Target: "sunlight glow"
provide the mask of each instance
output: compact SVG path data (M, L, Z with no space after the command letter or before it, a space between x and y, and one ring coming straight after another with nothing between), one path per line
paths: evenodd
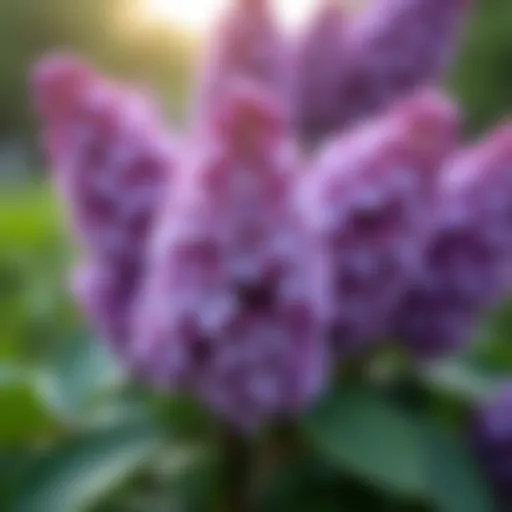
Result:
M140 0L140 15L147 18L149 22L168 23L195 32L201 32L205 30L222 9L225 0Z
M150 23L167 24L179 27L199 35L205 32L208 28L212 24L229 2L235 0L137 0L137 18L140 23ZM284 25L290 28L296 27L302 23L318 4L318 0L276 0L275 5L276 13Z

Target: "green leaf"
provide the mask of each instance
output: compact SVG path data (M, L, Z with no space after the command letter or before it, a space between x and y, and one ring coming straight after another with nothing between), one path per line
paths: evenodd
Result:
M22 474L34 460L34 455L31 451L27 450L26 446L21 446L13 448L3 447L0 453L0 503L5 504L10 502L10 498L13 490L16 486Z
M512 328L512 299L508 299L497 308L490 312L486 317L477 332L476 341L473 345L472 350L476 360L493 370L500 373L509 374L512 370L512 345L509 341Z
M443 391L471 402L475 400L481 400L493 395L499 385L499 379L491 375L487 372L477 366L477 364L462 358L455 358L432 364L425 369L424 377L428 380L429 384Z
M175 460L173 472L169 477L172 482L170 490L176 509L185 512L210 512L222 509L223 474L220 455L214 450L201 450L188 452L184 449L181 460L178 453L172 454Z
M119 485L139 468L163 446L163 439L158 430L149 422L126 424L77 438L47 453L28 470L16 491L12 508L13 512L76 512L85 510Z
M356 390L338 389L320 403L305 417L304 428L306 433L320 452L346 471L356 474L373 484L395 491L412 495L424 493L426 487L425 460L420 429L406 414L380 397L366 390Z
M152 392L146 398L146 402L150 404L151 409L163 424L168 424L174 433L182 438L197 439L213 435L218 426L213 415L206 407L192 397L183 395L172 395Z
M31 372L16 366L4 365L0 369L0 410L2 414L0 422L0 446L11 446L15 444L23 443L47 432L53 423L50 415L37 391L36 384Z
M63 347L58 355L53 372L46 376L46 382L41 385L46 391L46 396L52 404L60 413L71 416L89 413L91 404L97 399L105 396L120 388L123 382L123 376L113 356L102 342L79 336Z
M475 458L465 440L453 432L429 426L428 431L429 477L429 490L438 512L493 512L494 508L492 495L488 483L482 474Z

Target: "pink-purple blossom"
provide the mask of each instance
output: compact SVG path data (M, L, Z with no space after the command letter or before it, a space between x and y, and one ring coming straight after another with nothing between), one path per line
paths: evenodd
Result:
M294 412L321 390L326 377L326 354L322 331L325 312L322 274L324 265L311 240L295 202L294 186L297 168L297 156L286 135L284 122L276 126L276 108L261 95L243 87L233 92L222 124L215 123L208 141L196 143L201 150L184 156L177 171L182 178L174 200L170 197L168 210L161 219L153 241L150 274L142 291L131 352L137 365L160 385L191 388L207 403L230 420L248 428L257 425L263 417ZM249 120L250 131L239 128Z
M329 268L330 302L332 309L332 333L334 344L342 351L350 350L374 339L386 330L392 309L406 289L411 278L416 272L428 227L436 173L444 160L456 147L458 139L458 116L456 108L447 99L427 90L395 106L380 119L362 125L357 129L330 142L321 152L312 170L302 181L302 203L314 228L318 243L327 255Z
M41 59L32 76L33 100L42 121L43 144L79 255L70 280L73 295L87 316L137 377L166 390L194 395L223 419L249 431L269 419L298 413L324 390L338 361L381 340L394 339L422 358L444 355L464 346L482 315L511 293L512 277L512 127L506 123L479 142L461 144L458 107L436 84L450 59L469 0L379 0L355 14L324 0L304 32L289 38L274 19L269 0L232 0L206 47L200 67L191 130L178 137L176 128L168 128L153 99L135 88L102 77L91 66L71 56L56 55Z
M421 255L421 269L395 313L396 334L416 355L432 357L449 354L470 340L471 334L485 313L510 293L511 275L511 248L512 179L510 172L512 164L512 129L507 123L482 141L461 151L447 162L439 174L436 200L427 241Z
M120 344L126 341L129 306L145 268L146 248L154 218L172 182L176 157L175 139L168 132L150 100L134 89L115 84L100 77L87 65L68 56L56 55L43 60L35 70L32 83L37 107L44 122L43 133L44 146L53 170L53 179L64 201L69 224L83 253L83 264L73 272L72 287L79 301L110 340Z

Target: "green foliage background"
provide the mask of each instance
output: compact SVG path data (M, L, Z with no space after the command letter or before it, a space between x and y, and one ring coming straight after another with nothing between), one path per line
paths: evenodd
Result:
M219 451L219 432L205 412L183 399L164 397L128 382L117 362L81 321L68 296L65 282L72 250L65 243L65 229L42 169L34 169L34 180L8 186L2 183L0 172L0 510L23 512L113 512L229 510L224 499L227 469ZM301 419L298 436L269 432L265 438L273 453L292 442L292 456L276 464L265 464L257 499L262 511L299 510L492 512L486 481L462 437L456 434L468 402L485 395L512 371L512 316L507 305L484 323L470 351L459 359L426 369L415 377L414 385L403 375L401 363L385 355L380 362L395 377L363 387L359 381L344 383ZM27 95L27 72L35 58L47 49L62 47L83 53L115 75L139 78L156 88L169 115L180 121L186 109L196 45L177 30L156 26L146 31L134 31L115 22L115 12L122 12L132 0L0 0L0 137L21 137L33 149L35 128ZM512 2L508 0L479 0L465 34L463 47L446 84L463 103L469 134L479 133L512 112ZM265 459L265 450L258 444L252 447L256 459Z

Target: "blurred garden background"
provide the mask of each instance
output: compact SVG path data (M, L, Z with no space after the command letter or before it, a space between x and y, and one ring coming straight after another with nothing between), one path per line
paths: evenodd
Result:
M215 492L216 444L197 443L202 432L212 427L203 412L184 402L152 393L126 381L116 363L81 320L68 295L66 283L70 254L57 204L52 195L37 138L37 128L28 95L28 72L35 59L49 49L67 49L81 53L111 75L141 82L155 90L172 123L182 124L186 110L198 45L198 33L168 17L144 16L143 0L0 0L0 511L71 512L82 510L114 512L213 510L201 500ZM478 0L470 18L459 56L445 84L462 103L468 133L477 134L512 112L512 2L508 0ZM505 307L483 326L469 359L478 361L482 371L473 373L449 368L443 378L458 393L478 394L488 383L486 372L502 375L512 370L512 316ZM329 468L318 468L319 496L314 508L307 508L307 498L302 496L301 507L286 503L286 492L267 510L393 510L393 500L376 502L368 489L353 497L355 505L334 505L327 490ZM187 0L200 10L202 0ZM469 503L465 510L480 512ZM392 473L393 461L385 462Z

